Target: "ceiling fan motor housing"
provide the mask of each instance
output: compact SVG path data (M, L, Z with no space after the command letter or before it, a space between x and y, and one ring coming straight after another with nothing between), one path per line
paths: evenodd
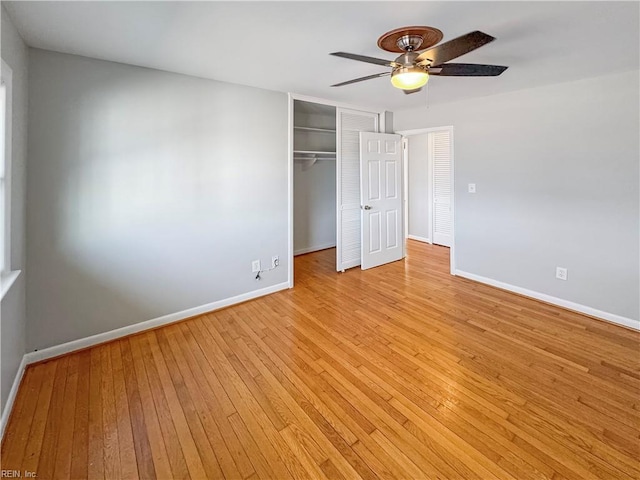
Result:
M428 65L423 65L417 62L417 57L420 55L416 52L411 52L411 51L398 56L394 61L394 66L392 74L398 73L401 71L405 71L409 68L419 68L423 70L428 72Z

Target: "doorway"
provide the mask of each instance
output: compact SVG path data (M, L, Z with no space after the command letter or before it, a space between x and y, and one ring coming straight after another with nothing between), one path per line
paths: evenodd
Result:
M405 169L405 230L407 238L450 248L450 270L453 275L455 271L454 170L453 127L448 126L399 132L403 137L403 146Z

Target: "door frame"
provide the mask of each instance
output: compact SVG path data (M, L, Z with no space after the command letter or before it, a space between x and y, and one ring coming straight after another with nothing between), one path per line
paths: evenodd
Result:
M435 127L406 130L395 132L402 135L403 139L416 135L426 134L441 131L448 131L451 139L451 168L450 172L451 192L450 198L451 212L452 237L450 249L450 275L456 275L456 266L455 245L456 241L455 230L455 162L454 164L455 153L454 126L441 126ZM433 242L433 167L427 151L428 163L428 200L430 203L428 224L430 244ZM405 173L404 177L405 183L404 187L406 219L405 228L405 236L408 236L408 162L409 150L407 141L407 147L404 151Z
M378 113L378 130L381 132L386 132L389 126L387 112L361 106L338 102L311 96L288 92L288 113L288 154L287 173L288 177L287 186L287 196L288 200L287 205L288 212L287 231L288 244L287 248L288 268L288 288L293 288L294 284L294 232L293 228L294 220L294 117L294 101L297 100L347 109L374 113Z

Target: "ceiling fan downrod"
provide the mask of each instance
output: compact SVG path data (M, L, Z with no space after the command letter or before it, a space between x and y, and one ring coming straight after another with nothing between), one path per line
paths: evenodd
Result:
M415 51L419 49L423 42L423 37L420 35L411 34L407 34L402 36L397 39L396 43L399 48L406 52L411 52Z

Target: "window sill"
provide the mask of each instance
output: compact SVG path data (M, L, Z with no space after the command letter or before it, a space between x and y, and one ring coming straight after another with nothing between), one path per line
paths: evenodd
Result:
M22 270L17 270L15 271L10 271L2 274L0 278L0 300L2 300L13 284L18 277Z

